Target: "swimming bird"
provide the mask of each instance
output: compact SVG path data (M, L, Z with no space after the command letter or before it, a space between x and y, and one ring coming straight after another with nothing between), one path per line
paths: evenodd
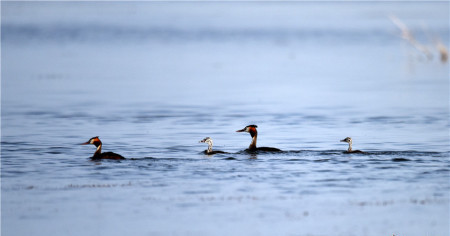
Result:
M277 152L281 152L281 150L277 148L269 147L258 147L256 146L257 140L257 126L255 125L249 125L244 128L240 130L235 131L238 132L246 132L250 133L251 137L252 137L252 141L247 150L250 151L260 151Z
M199 143L207 143L208 145L208 149L204 151L204 154L208 155L212 155L220 153L228 153L223 151L217 150L213 151L212 149L213 143L212 139L209 137L207 137L199 141Z
M360 150L352 150L352 139L351 137L347 137L344 139L339 141L342 142L347 142L349 145L348 150L343 153L366 153Z
M96 146L97 148L97 149L94 154L91 158L92 160L109 159L117 160L121 160L125 159L124 157L118 154L111 152L107 152L101 153L102 143L98 137L98 136L95 137L91 138L90 140L86 142L81 144L81 145L85 145L92 144Z

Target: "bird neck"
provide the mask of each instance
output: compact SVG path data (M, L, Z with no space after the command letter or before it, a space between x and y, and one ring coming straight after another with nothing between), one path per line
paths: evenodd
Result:
M349 152L353 151L352 150L352 142L347 143L349 144L348 151Z
M208 142L208 147L207 152L210 153L212 152L213 143L212 142Z
M97 150L95 151L94 156L102 154L101 153L102 144L101 143L96 145L97 146Z
M250 151L251 150L258 148L256 147L257 141L257 132L256 130L251 132L250 133L251 137L252 135L252 141L249 147Z

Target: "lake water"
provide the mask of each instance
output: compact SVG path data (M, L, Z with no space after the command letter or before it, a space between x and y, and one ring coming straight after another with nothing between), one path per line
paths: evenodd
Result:
M1 2L1 235L347 235L429 235L450 236L449 83L449 63L440 61L435 42L440 41L449 48L449 2L357 2L294 2L286 3L264 2ZM104 151L114 151L130 159L122 161L90 161L96 147L77 145L94 136L101 136ZM234 132L250 124L258 124L258 145L277 147L285 152L249 154L242 151L251 143L250 134ZM430 58L401 37L401 32L391 20L394 15L410 29L418 43L429 50ZM207 145L197 142L207 136L213 137L215 149L230 152L211 156L202 155ZM347 144L338 141L348 136L353 138L353 147L369 153L345 155Z

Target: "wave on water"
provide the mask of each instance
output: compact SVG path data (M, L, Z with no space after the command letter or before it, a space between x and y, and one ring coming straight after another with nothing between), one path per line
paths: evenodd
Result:
M260 157L263 159L276 159L290 161L313 160L317 162L326 162L334 158L349 157L366 157L372 161L383 161L390 160L394 162L400 162L428 160L431 158L435 159L441 157L448 157L448 152L430 152L408 151L372 151L364 153L354 153L349 154L341 150L327 150L323 151L317 150L296 150L276 152L263 152L265 151L249 152L244 150L232 153L232 152L224 154L208 155L208 158L224 160L239 160L243 157L257 158ZM199 152L197 156L192 156L192 152L188 157L174 157L152 156L127 158L127 160L140 161L190 161L197 160L198 156L204 156L204 152ZM172 155L174 152L181 154L192 151L183 149L175 151L171 151ZM60 154L59 150L57 153L48 153L55 154Z
M4 24L2 27L2 41L9 42L31 42L35 41L50 42L116 42L128 41L132 42L154 40L165 42L208 41L274 40L280 39L301 40L299 41L312 40L316 41L333 39L334 42L358 42L362 40L374 40L375 37L380 41L392 40L392 36L389 31L362 29L349 30L323 29L297 29L261 28L233 29L211 28L186 29L182 28L166 28L135 26L95 25L79 25L75 24L67 25L47 25L25 24Z

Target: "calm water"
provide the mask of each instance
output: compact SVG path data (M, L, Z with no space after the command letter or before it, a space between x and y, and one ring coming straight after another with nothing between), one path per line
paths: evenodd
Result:
M449 42L449 3L260 3L212 3L38 2L2 2L1 111L1 235L399 235L450 235L449 196L450 187L449 132L449 64L441 61L433 41ZM285 152L250 154L242 152L250 143L250 135L234 132L249 124L258 124L258 145L279 147ZM121 161L89 161L96 147L77 145L94 136L101 136L104 151L113 151L132 159ZM419 42L427 47L433 57L429 59L404 39L388 16L396 16L406 24ZM210 157L200 154L207 146L197 142L207 136L214 139L214 149L231 152ZM354 139L354 148L370 152L365 155L344 155L347 145L338 141L348 136Z

